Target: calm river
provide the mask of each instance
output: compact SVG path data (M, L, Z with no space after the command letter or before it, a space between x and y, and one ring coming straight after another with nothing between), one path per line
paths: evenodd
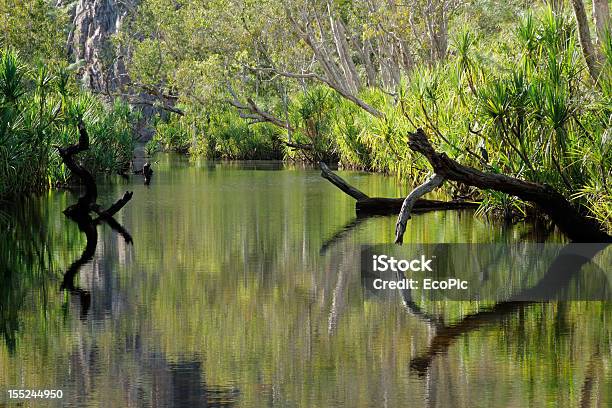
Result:
M0 406L10 405L7 389L62 390L62 400L25 402L24 406L121 407L273 407L576 407L585 402L601 407L612 406L612 304L603 302L541 303L511 309L482 325L463 319L483 306L472 302L438 302L426 311L441 317L436 327L406 310L398 293L378 297L364 290L359 271L358 244L393 242L395 216L355 220L354 201L324 180L316 169L271 162L192 163L181 157L160 156L151 186L144 186L140 177L101 185L99 203L109 204L131 189L135 197L116 217L133 239L132 245L106 225L99 225L97 247L93 259L80 268L73 291L60 291L64 272L82 255L87 239L61 212L78 197L67 191L56 191L20 204L0 221L19 224L14 230L0 232ZM405 241L420 243L457 242L516 242L542 239L530 224L509 227L473 216L471 211L418 214L410 220ZM408 190L385 176L353 172L338 173L371 196L400 197ZM462 328L459 335L439 338L437 332L452 333L453 326ZM545 239L563 243L563 238L553 233Z

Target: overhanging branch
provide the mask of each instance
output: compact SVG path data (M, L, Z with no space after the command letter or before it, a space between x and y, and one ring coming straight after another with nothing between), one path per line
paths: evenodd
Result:
M312 72L300 73L295 73L277 70L273 68L251 68L255 70L271 72L288 78L301 79L313 79L326 84L337 92L346 99L352 102L370 114L378 118L384 117L384 114L375 108L356 96L345 88L345 87L329 79Z
M487 173L460 164L443 153L437 153L430 143L422 128L413 133L409 133L409 144L410 149L425 156L433 168L435 173L445 179L454 181L482 189L499 191L535 204L571 239L578 242L612 242L612 238L597 221L584 214L552 187L518 179L503 174Z
M247 104L241 102L231 86L228 84L228 90L232 97L232 99L227 102L238 109L241 118L250 120L253 123L267 122L289 131L293 131L293 127L287 122L280 119L260 108L251 98L247 98Z

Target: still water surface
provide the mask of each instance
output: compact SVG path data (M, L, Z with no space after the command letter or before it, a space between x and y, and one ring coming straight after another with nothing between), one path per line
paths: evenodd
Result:
M539 407L612 406L612 305L602 302L545 303L511 309L480 325L463 319L484 305L465 302L442 302L428 306L427 313L440 316L435 325L407 310L397 292L378 297L364 290L359 274L358 244L393 242L394 216L355 220L354 202L322 178L316 169L264 162L224 163L191 163L180 157L163 156L155 167L154 181L148 188L138 179L100 185L100 203L111 203L126 190L134 190L133 200L115 217L132 236L133 245L105 225L99 226L95 258L81 268L73 292L60 292L63 274L85 249L85 236L60 212L77 198L71 192L55 192L25 201L9 213L17 228L3 232L0 251L0 407L9 403L6 389L62 389L62 401L29 402L25 406L123 407L230 407ZM412 217L406 242L513 242L544 239L531 225L505 226L474 217L472 212L437 212ZM339 172L371 196L402 196L407 189L380 175ZM435 336L453 329L461 326L460 336ZM545 239L555 242L564 240L553 233Z

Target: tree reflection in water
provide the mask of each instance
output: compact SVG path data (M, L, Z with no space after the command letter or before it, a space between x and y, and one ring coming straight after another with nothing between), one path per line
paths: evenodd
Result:
M142 387L135 391L137 401L142 402L150 397L155 406L193 407L229 407L234 405L239 395L238 388L208 386L203 377L203 369L200 360L182 360L175 362L168 362L163 355L149 355L136 359L148 367L143 367L144 371L148 371L151 376L151 391L149 397ZM78 224L79 230L85 234L86 240L86 245L80 257L72 263L64 275L60 289L68 292L80 300L80 319L85 319L91 306L91 292L76 285L74 280L82 267L92 261L96 252L98 240L97 225L103 222L110 226L113 230L123 237L126 244L133 244L133 239L127 230L112 217L98 218L94 220L89 217L81 217L73 220ZM76 370L72 380L77 384L82 383L78 388L87 389L90 384L84 383L90 378L94 378L93 373L99 370L98 348L94 346L86 353L79 353L73 354L71 359L74 366L81 369ZM141 348L135 348L137 354L142 354Z
M100 218L93 220L89 217L73 220L78 223L79 230L85 234L86 238L86 246L83 252L79 258L73 262L64 274L63 280L60 289L68 291L72 295L76 296L80 300L81 308L81 318L86 317L91 304L91 294L86 290L79 287L75 286L74 280L81 268L83 266L92 260L95 254L97 246L98 238L97 226L102 220L115 231L120 234L128 245L133 243L132 237L126 229L122 226L112 217Z
M552 301L565 290L569 287L573 277L579 273L583 266L589 263L596 254L606 248L610 244L595 244L583 245L578 248L573 244L567 244L553 261L548 270L536 285L517 294L505 301L496 303L495 305L464 317L460 321L450 325L435 325L434 330L435 334L429 343L427 350L419 356L412 359L411 366L418 374L425 375L430 367L433 359L438 355L445 353L457 338L489 324L500 323L531 305L539 302Z
M445 324L443 316L428 312L414 300L410 289L400 290L401 300L405 310L411 315L423 322L428 328L428 344L425 350L410 360L410 370L424 380L426 405L432 407L437 405L440 382L443 374L450 377L445 380L445 389L452 393L453 382L446 351L461 337L489 326L502 324L518 314L522 314L529 308L537 304L557 301L560 310L564 310L563 294L568 290L572 281L586 265L590 263L595 256L610 245L606 243L596 244L570 244L566 245L552 261L543 277L532 287L525 289L505 300L465 316L458 321L451 324ZM580 406L585 407L590 406L594 384L597 380L597 366L602 364L599 349L596 344L596 350L590 357L581 389ZM320 254L331 252L334 260L333 250L343 244L367 218L358 218L350 221L330 237L321 247ZM339 288L345 285L347 271L343 262L332 263L338 275L336 288L330 310L330 336L338 324L339 316L337 299L340 292ZM591 279L603 283L602 292L603 296L609 296L609 284L602 270L598 269ZM550 229L546 229L541 239L534 242L544 242L550 233ZM405 279L404 273L398 270L397 281ZM362 286L366 282L362 278ZM434 360L440 360L437 365ZM357 254L352 258L359 258ZM364 290L369 291L367 285ZM564 333L557 333L560 337Z

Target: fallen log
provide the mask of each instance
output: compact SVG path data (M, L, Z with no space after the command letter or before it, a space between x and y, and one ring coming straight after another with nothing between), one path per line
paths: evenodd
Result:
M358 214L386 215L391 214L397 214L401 209L405 198L385 198L375 197L357 201L355 205ZM473 201L457 200L445 201L441 200L419 199L414 202L412 213L420 213L432 211L454 210L469 209L474 209L478 207L480 203Z
M321 176L329 181L341 190L358 201L369 198L367 195L349 184L343 179L331 171L327 165L323 162L319 162L322 173L321 172Z
M423 155L428 160L436 174L444 179L461 183L482 189L499 191L535 204L572 240L576 242L612 242L612 237L606 233L602 225L588 215L587 211L583 208L579 208L570 202L551 186L522 180L501 174L484 172L460 164L443 153L436 152L430 143L423 129L418 129L415 133L409 133L408 145L410 149Z
M325 163L320 162L321 176L329 181L335 186L356 200L355 206L358 216L377 215L384 215L397 214L400 210L405 199L401 198L370 197L355 187L351 185L339 176L331 171ZM419 213L433 211L466 209L478 207L479 203L471 201L463 201L457 200L449 201L420 199L416 199L412 208L412 212Z

